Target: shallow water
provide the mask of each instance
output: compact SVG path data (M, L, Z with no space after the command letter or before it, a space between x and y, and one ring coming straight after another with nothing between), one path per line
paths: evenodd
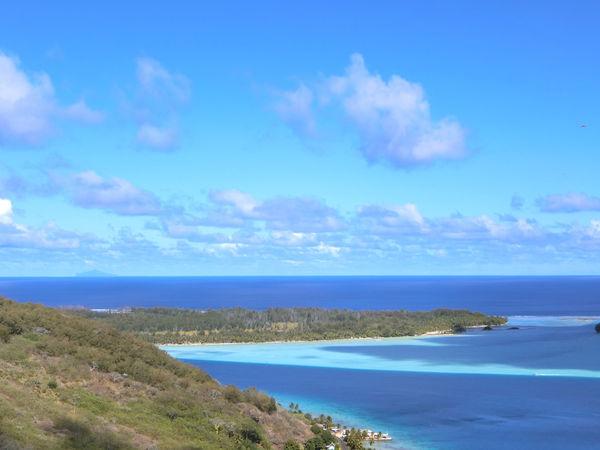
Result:
M489 332L477 330L458 336L307 343L180 346L164 347L174 356L204 368L223 383L258 387L271 393L284 405L293 401L312 412L329 414L348 424L390 432L396 440L384 448L447 449L596 449L600 438L600 337L594 332L592 324L596 319L519 317L512 324L519 323L519 330L510 330L506 327Z

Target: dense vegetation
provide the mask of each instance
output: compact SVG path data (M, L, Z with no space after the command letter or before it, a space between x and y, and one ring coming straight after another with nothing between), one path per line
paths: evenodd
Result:
M280 408L273 399L253 389L241 391L232 386L222 387L202 371L175 360L149 343L118 331L110 325L37 305L15 303L0 297L0 449L38 448L49 449L125 449L129 448L162 449L258 449L283 448L285 442L304 442L313 436L307 423Z
M439 309L427 312L391 311L361 311L308 308L276 308L260 311L237 308L202 311L186 309L151 308L147 309L133 309L126 312L97 312L79 309L75 314L107 322L120 330L136 333L148 341L159 344L172 343L265 342L287 340L316 340L367 337L388 337L417 335L432 332L462 332L469 326L500 325L506 322L505 318L460 310Z

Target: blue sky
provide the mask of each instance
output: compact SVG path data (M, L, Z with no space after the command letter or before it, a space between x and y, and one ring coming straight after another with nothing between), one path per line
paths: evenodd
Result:
M597 29L600 7L593 2L305 2L295 4L276 2L153 2L143 6L106 1L92 7L65 2L18 2L4 6L0 21L0 275L68 275L93 269L124 275L417 274L600 274L600 130L600 40Z

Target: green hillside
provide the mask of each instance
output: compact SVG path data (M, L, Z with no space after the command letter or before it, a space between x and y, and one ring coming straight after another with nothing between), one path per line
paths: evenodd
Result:
M16 303L0 297L0 448L7 449L31 448L36 449L126 449L130 448L159 449L258 449L281 448L289 438L302 443L313 435L306 424L283 410L269 397L254 390L241 392L235 388L221 386L202 371L175 360L145 341L118 331L107 324L37 305Z

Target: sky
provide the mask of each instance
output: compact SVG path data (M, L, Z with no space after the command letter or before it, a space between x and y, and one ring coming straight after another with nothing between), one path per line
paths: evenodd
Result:
M0 19L0 276L67 276L92 270L121 275L540 275L600 274L600 35L600 5L593 1L497 2L460 1L204 2L35 2L24 0L4 5Z

